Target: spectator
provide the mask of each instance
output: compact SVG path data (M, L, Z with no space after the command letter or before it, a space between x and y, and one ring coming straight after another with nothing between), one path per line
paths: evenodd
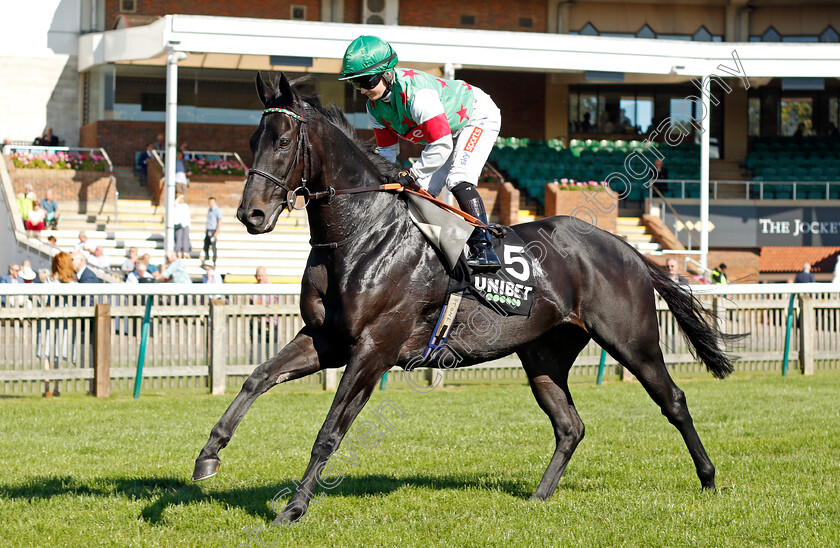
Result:
M11 263L8 268L8 274L0 276L0 283L23 283L23 279L20 279L19 274L21 269L20 265L16 263Z
M12 284L25 283L19 276L20 270L20 265L16 263L11 263L8 268L8 274L0 276L0 283L14 283ZM6 306L6 297L2 296L0 299L0 306ZM15 302L14 300L11 302Z
M657 159L654 163L656 169L655 188L659 189L664 196L668 191L669 187L668 183L662 181L670 179L669 178L668 168L663 165L663 161L661 159Z
M810 272L811 266L808 262L803 264L803 269L801 272L797 273L794 279L794 283L815 283L816 281L814 275Z
M52 258L52 277L54 282L63 283L73 283L77 282L76 274L72 260L72 258L67 252L60 252Z
M173 213L174 233L174 249L178 257L183 258L190 258L191 247L189 231L190 225L190 211L189 206L184 200L184 194L178 193L175 198L175 205Z
M156 141L153 146L154 150L165 152L166 146L165 138L163 133L159 133L156 138Z
M208 202L209 208L207 214L205 229L205 236L203 249L206 261L210 260L210 250L212 247L213 257L213 264L216 265L217 261L217 240L221 225L222 215L221 209L217 205L214 197L209 197Z
M205 273L202 277L202 284L220 284L224 282L220 274L216 272L213 264L204 260L201 265L202 269L204 269Z
M36 196L33 190L33 188L30 184L26 184L24 188L25 188L25 197L31 200L34 201L36 200Z
M726 264L722 263L719 266L712 270L711 275L711 283L717 285L724 285L729 283L726 276Z
M25 283L34 283L37 277L37 273L32 269L31 261L26 260L21 263L21 268L19 276L23 281Z
M586 112L583 117L583 121L581 123L581 132L588 133L592 131L591 114L590 112Z
M123 273L127 275L135 270L135 266L138 259L138 253L137 248L131 247L128 251L128 255L127 259L123 262L120 268Z
M129 273L126 279L126 283L154 283L156 280L154 276L147 270L148 265L142 259L135 262L135 270Z
M55 236L51 235L47 237L47 240L48 244L54 247L57 247L57 240Z
M87 268L87 260L82 252L78 251L71 254L71 258L74 270L76 274L76 278L79 283L100 283L99 279L91 270Z
M152 274L158 272L158 268L154 265L151 262L150 255L147 253L140 257L147 266L147 271Z
M34 140L33 144L37 146L59 146L59 138L53 134L53 130L51 127L47 126L42 135Z
M16 199L17 205L23 222L25 223L28 219L29 213L31 212L33 203L31 199L27 197L25 193L19 193Z
M39 269L37 272L37 278L34 283L53 283L50 277L51 273L49 269Z
M103 248L99 245L95 247L93 254L89 259L89 263L94 266L107 270L110 269L111 261L109 256L105 253Z
M257 317L251 322L250 331L250 337L252 345L251 356L251 361L261 360L270 356L274 352L268 352L263 356L263 345L266 350L272 350L272 341L275 346L278 344L278 320L277 315L267 314L261 317ZM279 295L253 295L251 298L251 304L270 306L279 304ZM255 279L257 284L267 284L271 283L265 267L259 266L255 272Z
M689 283L688 279L683 276L679 274L678 265L677 261L670 257L667 261L668 276L671 280L676 282L680 284L687 284Z
M167 264L162 272L155 274L155 278L159 281L169 281L175 283L180 283L191 284L192 282L181 260L177 258L175 252L171 251L166 253L166 260Z
M800 122L797 128L797 129L793 135L794 138L802 138L804 135L805 128L805 124Z
M193 155L189 152L189 150L187 142L183 142L179 147L179 149L183 154L183 159L186 161L190 161L193 159Z
M33 200L32 205L32 209L29 213L27 219L24 223L25 227L29 233L29 235L40 239L40 232L45 228L46 216L46 211L41 207L39 202Z
M838 132L838 129L834 122L829 121L828 124L827 136L830 137L835 138L839 136L840 136L840 132Z
M154 149L154 143L147 143L144 150L136 153L135 156L135 172L139 174L144 182L145 180L148 167L148 161L153 157L152 152Z
M92 254L95 250L97 246L95 242L89 240L85 232L86 231L80 231L78 236L79 240L74 247L74 251L83 253L88 254Z
M189 184L184 156L184 154L181 150L177 150L176 155L175 178L175 186L176 192L185 195L187 191Z
M45 194L45 198L41 201L40 205L46 213L46 223L50 228L55 229L57 228L57 224L60 218L60 214L58 210L58 204L53 199L53 195L51 190L47 190Z

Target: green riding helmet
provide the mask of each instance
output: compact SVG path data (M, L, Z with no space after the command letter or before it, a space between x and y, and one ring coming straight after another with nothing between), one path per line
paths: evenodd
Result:
M344 55L341 74L338 80L343 80L390 71L398 65L398 57L390 44L380 38L373 36L360 36L349 45Z

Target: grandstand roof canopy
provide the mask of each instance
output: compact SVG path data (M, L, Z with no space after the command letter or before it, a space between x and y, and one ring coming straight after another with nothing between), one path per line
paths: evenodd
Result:
M657 39L595 37L574 35L396 26L376 26L335 23L186 15L167 15L150 24L82 35L79 39L79 71L84 72L98 65L117 63L165 65L167 47L190 55L178 65L186 67L337 73L346 45L360 34L375 34L392 43L399 54L401 62L422 68L452 63L466 68L549 72L571 72L594 71L662 75L700 76L713 74L735 76L738 70L732 54L736 51L747 77L840 77L840 46L826 43L754 43L669 41Z

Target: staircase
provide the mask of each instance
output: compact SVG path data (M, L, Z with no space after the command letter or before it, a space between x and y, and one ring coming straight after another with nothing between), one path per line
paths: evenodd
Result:
M710 159L710 181L743 181L742 177L740 167L737 161L732 160ZM746 195L746 185L732 184L720 184L717 188L717 192L716 199L745 199Z
M625 240L632 246L644 254L659 254L662 250L661 246L657 243L644 225L641 218L637 217L617 217L617 235Z
M72 251L77 242L79 231L85 231L90 241L102 246L113 269L118 269L125 259L129 248L136 247L140 256L148 252L152 264L159 265L164 264L164 207L153 204L150 196L130 167L117 167L115 171L120 195L118 203L118 224L115 220L113 208L79 213L77 202L58 203L61 217L58 230L43 230L41 238L44 242L51 235L56 237L58 247L64 251ZM235 217L236 207L222 207L222 227L217 243L218 259L216 271L225 275L226 282L253 282L257 266L266 266L271 281L277 283L299 283L310 249L308 223L305 211L281 214L272 233L252 236ZM207 207L206 203L195 203L191 205L191 221L190 238L192 249L191 257L182 260L194 281L200 281L204 272L201 265Z
M538 216L539 203L534 199L525 195L523 191L520 194L520 201L518 213L518 223L527 223L536 220Z

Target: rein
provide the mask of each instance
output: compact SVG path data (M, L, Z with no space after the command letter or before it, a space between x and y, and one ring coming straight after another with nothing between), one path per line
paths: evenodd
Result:
M281 179L269 173L255 168L249 169L248 182L254 176L260 176L272 182L287 194L283 210L305 209L312 200L326 199L328 205L334 196L376 191L384 191L407 192L431 201L443 209L460 216L468 223L474 226L498 232L498 228L487 225L480 220L436 198L415 183L414 188L405 187L399 183L387 183L382 185L344 189L336 189L331 186L326 190L312 193L306 186L312 170L311 147L307 129L307 120L297 113L284 108L268 108L263 111L263 116L275 113L283 114L299 122L299 130L294 160L290 165ZM301 184L292 191L285 184L297 163L299 158L302 158ZM365 230L358 229L353 235L338 242L326 243L310 243L313 248L326 248L335 249L363 234ZM304 205L300 208L295 207L298 195L304 198ZM384 216L386 209L367 227L372 226Z

